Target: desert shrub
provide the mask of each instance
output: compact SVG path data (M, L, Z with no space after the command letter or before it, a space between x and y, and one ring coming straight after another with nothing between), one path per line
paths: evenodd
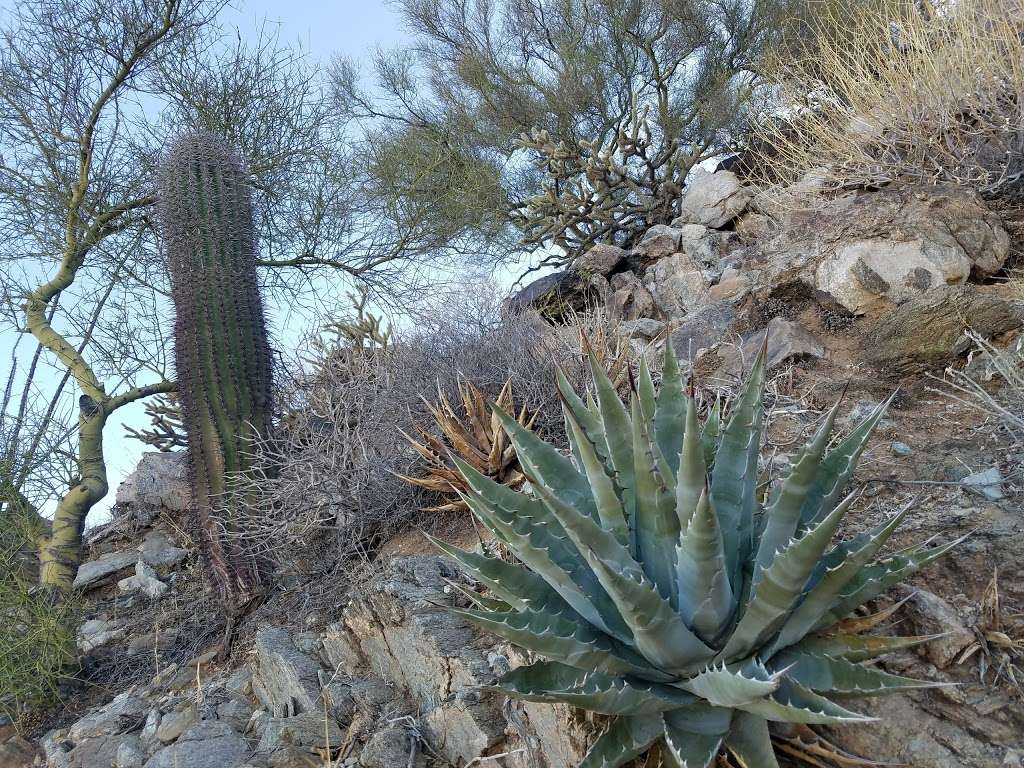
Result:
M600 346L600 354L611 360L628 354L602 312L579 315L571 326L553 327L533 313L504 314L496 292L462 290L457 298L447 297L417 313L403 328L396 328L387 347L362 347L334 333L315 337L305 346L312 352L284 367L294 373L280 376L282 418L277 439L263 447L267 456L280 456L245 481L260 486L253 503L225 508L239 532L268 555L301 568L329 567L340 558L366 553L373 545L408 523L420 508L443 504L443 498L406 483L399 475L417 476L422 460L401 433L416 434L418 427L437 429L428 406L441 393L455 402L460 382L470 382L489 399L494 399L509 380L518 405L535 414L534 429L556 445L566 445L559 399L554 384L556 365L577 385L583 380L585 358L581 349L581 329Z
M754 145L760 148L760 174L770 181L789 183L805 178L808 188L831 190L885 185L895 181L963 184L993 196L1024 193L1024 18L1011 0L965 0L936 9L906 2L872 4L840 17L831 5L811 21L813 45L795 46L768 67L774 88L754 133Z
M74 671L73 665L76 659L76 631L80 616L78 604L73 597L37 586L36 558L29 542L28 532L15 525L11 516L6 516L0 528L0 711L16 721L30 708L53 703L59 696L60 686Z

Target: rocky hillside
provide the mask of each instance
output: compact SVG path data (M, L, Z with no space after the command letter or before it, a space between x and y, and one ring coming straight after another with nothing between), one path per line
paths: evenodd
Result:
M809 209L779 204L725 170L695 180L671 225L653 227L633 251L597 245L574 268L538 280L510 300L510 309L533 308L556 320L570 309L599 301L638 348L670 343L706 386L729 391L767 333L772 407L763 465L768 473L785 465L826 406L843 395L851 423L898 386L900 391L856 478L862 489L844 534L860 532L904 504L913 506L895 546L936 536L944 540L972 533L952 554L882 600L897 634L943 635L918 649L894 654L880 663L891 672L957 684L861 702L880 721L821 734L855 756L927 768L1011 768L1024 766L1024 637L1014 617L1024 605L1024 455L987 415L945 395L939 379L947 366L963 367L975 343L968 330L1002 348L1015 342L1024 323L1024 293L1008 278L1024 249L1013 219L960 188L896 189L851 193ZM182 454L149 454L118 492L115 520L90 536L91 556L76 580L88 603L79 641L87 684L68 690L65 707L23 734L0 724L0 768L41 764L59 768L288 768L304 766L573 768L602 723L562 706L512 702L485 689L492 677L524 661L516 650L481 634L444 609L463 600L452 584L469 586L450 561L434 555L415 529L381 545L355 587L283 575L277 590L238 625L227 625L204 591L186 514L190 504ZM806 731L780 733L781 742L817 765L859 766ZM449 540L471 548L477 536L468 518L418 520Z

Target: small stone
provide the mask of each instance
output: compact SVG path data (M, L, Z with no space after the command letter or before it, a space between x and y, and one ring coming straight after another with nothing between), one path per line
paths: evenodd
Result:
M665 330L665 323L660 321L649 318L640 318L640 319L624 321L619 324L617 329L620 334L627 338L653 339L659 336Z
M411 749L411 738L408 732L404 729L396 727L389 727L374 734L366 744L360 754L359 765L363 768L392 768L407 765Z
M32 765L37 753L36 749L30 742L16 735L10 738L0 745L0 768L28 768Z
M611 273L623 260L626 256L626 251L614 245L598 244L593 246L576 259L573 264L573 268L578 272L585 275L599 275L603 277Z
M901 457L905 457L911 455L912 451L911 447L905 443L897 441L891 444L891 451L894 456Z
M187 552L184 548L176 547L166 534L158 530L153 530L148 533L138 548L143 562L155 569L167 569L175 566L185 559Z
M115 641L121 640L125 635L126 630L111 621L99 619L92 619L83 623L78 631L77 643L78 647L84 654Z
M126 739L120 743L117 749L114 765L114 768L142 768L145 761L145 754L141 743L138 737L133 736Z
M136 563L135 575L118 581L119 590L126 593L140 591L152 599L159 599L168 589L168 585L157 578L156 573L151 567L141 560Z
M190 704L182 711L166 713L162 718L160 724L156 731L156 737L162 744L168 744L179 738L183 732L199 721L199 716L196 707Z
M998 467L992 467L986 470L969 475L962 480L963 485L968 492L991 501L998 501L1005 498L1002 486L1004 479Z
M90 588L106 578L134 565L138 559L138 552L115 552L105 554L95 560L85 562L80 566L73 583L74 589L79 590Z

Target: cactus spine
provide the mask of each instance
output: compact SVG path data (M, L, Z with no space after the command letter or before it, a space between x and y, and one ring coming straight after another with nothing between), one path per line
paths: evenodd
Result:
M219 136L193 132L175 141L160 168L158 196L161 232L171 279L175 311L175 361L183 421L189 438L191 478L201 539L213 582L229 605L237 605L250 597L260 581L259 563L231 534L230 526L213 518L228 489L231 478L249 468L254 440L270 429L272 410L272 363L256 272L256 247L250 186L240 157Z

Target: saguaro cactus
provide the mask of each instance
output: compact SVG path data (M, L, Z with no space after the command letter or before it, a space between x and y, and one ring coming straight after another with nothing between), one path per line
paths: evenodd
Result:
M228 498L231 477L249 468L255 438L270 428L272 405L272 364L256 271L256 246L250 188L241 158L218 136L193 132L177 140L163 161L159 179L159 221L171 279L175 311L175 360L183 422L188 435L191 475L201 539L212 579L229 605L236 605L248 598L261 581L257 561L233 535L223 517L215 518L216 507Z

